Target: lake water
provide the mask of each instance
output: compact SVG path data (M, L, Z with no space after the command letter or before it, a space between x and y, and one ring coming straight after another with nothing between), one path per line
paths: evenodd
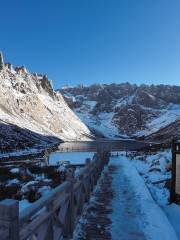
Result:
M33 164L40 163L48 165L55 165L60 161L70 161L72 165L73 164L82 164L85 162L86 158L92 158L93 154L99 149L104 149L110 151L123 151L136 150L138 149L150 145L147 143L130 140L111 140L103 139L101 140L94 141L76 142L65 142L60 144L56 149L57 150L44 154L46 155L42 154L29 157L30 156L20 156L22 157L16 159L12 158L12 157L3 161L1 161L1 165L4 166L11 166L13 167L22 165L22 163L29 163Z
M97 140L99 141L79 142L65 142L61 144L58 146L58 150L49 154L48 159L48 164L51 165L55 165L59 162L64 161L68 161L72 164L84 164L87 157L88 158L92 158L93 154L99 149L103 149L111 151L125 151L138 149L144 147L148 145L147 143L140 142L129 140Z
M105 139L101 140L93 141L75 142L65 142L60 144L58 148L58 150L62 152L81 151L96 151L99 149L106 149L111 151L114 150L114 151L119 150L135 150L143 147L148 146L148 143L140 142L141 141L127 140L108 140Z

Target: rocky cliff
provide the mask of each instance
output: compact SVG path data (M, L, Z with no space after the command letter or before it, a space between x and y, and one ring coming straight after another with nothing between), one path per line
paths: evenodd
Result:
M100 84L93 85L86 87L81 86L77 87L66 87L59 90L65 97L69 105L79 116L90 128L102 133L105 137L123 137L127 138L131 137L141 139L146 139L154 141L168 141L173 137L180 136L180 86L158 85L142 85L138 86L134 84L124 83L120 84L112 84L108 85L104 84L98 85Z
M90 130L88 129L68 106L60 93L54 91L51 82L46 75L43 75L35 73L29 73L27 69L24 66L13 69L12 64L8 63L4 63L2 53L0 55L0 135L1 150L9 147L13 149L19 147L20 149L24 147L38 145L39 143L46 144L55 140L89 140L92 136Z

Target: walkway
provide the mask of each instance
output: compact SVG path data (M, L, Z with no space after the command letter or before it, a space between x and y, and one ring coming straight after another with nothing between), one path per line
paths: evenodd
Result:
M77 227L74 236L74 240L86 239L91 240L97 240L101 239L108 240L112 239L111 236L111 230L110 232L111 222L109 216L112 212L112 203L111 203L113 198L112 185L112 176L111 176L115 170L115 168L111 166L105 169L99 180L96 188L90 200L90 203L85 207L83 216L80 220L80 222Z
M155 203L145 185L143 180L139 175L136 170L124 155L117 157L112 157L108 166L104 171L89 203L84 210L84 213L76 229L74 236L74 240L80 239L94 240L103 239L110 240L108 239L119 240L158 240L177 240L176 235L165 214Z

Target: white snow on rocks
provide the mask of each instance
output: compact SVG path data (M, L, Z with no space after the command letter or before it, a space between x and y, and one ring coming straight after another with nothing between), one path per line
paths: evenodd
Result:
M169 191L165 186L166 181L170 180L171 178L171 152L168 148L167 150L160 151L152 153L146 153L135 156L132 154L131 158L131 162L143 178L147 186L153 197L157 202L162 207L168 204L169 202Z
M180 215L180 206L176 204L169 204L169 200L170 194L169 190L165 187L165 182L171 179L171 158L172 160L171 151L169 150L162 150L164 151L159 151L155 153L143 154L135 156L130 157L131 161L131 163L137 170L143 179L151 194L153 198L157 203L165 212L168 218L175 230L179 240L180 238L180 221L179 223Z
M11 71L7 69L0 70L0 97L1 101L0 106L0 124L13 124L21 128L28 129L34 132L47 136L53 136L63 140L89 140L92 136L90 131L73 112L68 106L64 100L61 94L54 92L49 80L46 77L38 75L38 76L28 73L18 73L15 71Z
M114 113L101 113L97 116L94 116L88 112L85 113L83 109L83 114L82 111L77 110L76 113L83 122L88 126L93 129L97 130L97 131L102 133L105 137L110 138L114 138L115 136L119 136L118 130L116 126L112 124L112 120Z
M158 131L166 131L171 135L175 135L179 133L176 130L180 116L180 104L179 86L158 85L154 86L143 85L139 86L126 83L121 84L109 84L84 86L71 87L64 89L60 89L60 91L65 97L69 105L86 125L95 130L102 133L106 137L132 137L151 138L158 139L159 134L162 134ZM170 128L167 130L163 128ZM157 133L157 135L150 136ZM172 134L172 129L174 130Z
M178 120L180 120L180 105L174 104L170 104L167 109L162 111L159 117L156 118L151 121L148 122L146 126L147 128L146 130L140 131L135 135L139 136L143 135L145 136L156 132L174 122Z

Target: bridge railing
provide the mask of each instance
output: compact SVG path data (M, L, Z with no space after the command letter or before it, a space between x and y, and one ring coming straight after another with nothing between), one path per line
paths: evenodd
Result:
M71 237L74 229L81 215L85 202L88 202L91 193L105 164L107 164L109 159L109 152L102 151L94 155L92 161L87 160L85 167L81 169L77 177L69 176L65 182L53 190L46 196L41 197L40 199L24 210L19 215L19 205L17 200L7 199L0 202L0 240L44 240L67 239Z

